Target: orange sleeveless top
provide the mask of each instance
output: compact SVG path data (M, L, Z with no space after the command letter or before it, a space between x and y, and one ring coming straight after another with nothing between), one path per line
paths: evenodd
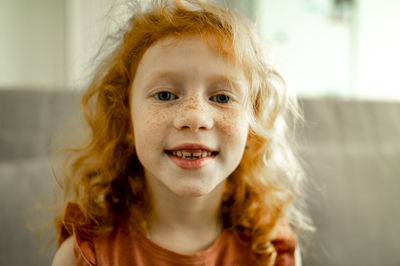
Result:
M67 238L73 234L74 240L74 251L77 266L86 265L145 266L194 266L223 265L236 266L259 265L250 247L249 242L238 237L232 230L224 229L218 239L206 250L190 254L182 254L169 250L158 245L138 232L132 232L126 224L121 224L110 233L102 235L93 235L82 230L77 229L76 224L83 224L84 219L78 205L70 203L67 207L64 218L64 223L59 240L59 246ZM296 245L295 237L288 226L285 224L278 237L272 242L277 250L276 266L291 266L295 265L294 252Z

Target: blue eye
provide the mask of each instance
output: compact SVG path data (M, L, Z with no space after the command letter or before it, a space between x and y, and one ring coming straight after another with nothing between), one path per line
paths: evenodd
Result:
M212 99L210 100L215 101L219 103L228 103L232 101L229 96L228 96L224 94L219 94L210 98Z
M159 92L155 94L154 93L154 97L158 100L163 101L169 101L177 99L177 96L176 96L170 92L166 91L162 91L160 92Z

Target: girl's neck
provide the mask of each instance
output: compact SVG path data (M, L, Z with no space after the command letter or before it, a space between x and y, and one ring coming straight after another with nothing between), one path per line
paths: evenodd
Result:
M176 195L160 184L154 184L150 181L150 185L153 197L153 209L148 236L154 242L171 250L182 253L193 253L204 249L211 245L218 237L222 229L222 224L219 218L220 205L225 183L221 183L212 191L206 195L199 197L186 198Z

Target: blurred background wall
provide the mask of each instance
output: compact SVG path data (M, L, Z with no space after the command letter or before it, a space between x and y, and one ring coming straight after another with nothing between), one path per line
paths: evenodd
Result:
M273 64L283 76L289 87L299 95L304 111L306 124L299 132L301 152L310 182L308 202L317 231L307 246L303 247L303 265L400 265L400 212L398 190L400 186L400 80L398 76L400 57L400 1L394 0L231 0L220 0L219 3L253 19L262 35ZM38 265L49 264L55 249L54 243L44 250L46 241L37 242L35 230L29 230L37 220L51 222L51 213L36 212L33 207L36 202L48 202L52 200L56 184L51 172L49 158L52 151L51 145L57 132L64 130L68 121L76 115L80 93L90 79L93 69L97 62L95 56L107 34L116 31L128 17L128 11L119 1L105 0L0 0L0 207L2 212L0 219L0 265ZM45 230L44 239L49 240L55 233L51 230Z
M395 0L279 0L251 0L247 1L231 0L218 0L223 4L255 20L265 39L266 46L270 47L273 63L281 71L290 87L300 95L312 97L329 95L348 98L369 99L400 99L400 82L397 76L397 66L400 59L400 39L398 15L400 11L400 2ZM106 34L119 27L127 16L127 10L117 3L122 1L100 0L13 0L2 0L0 11L1 49L0 74L0 89L18 88L22 86L32 88L80 88L90 74L93 58Z

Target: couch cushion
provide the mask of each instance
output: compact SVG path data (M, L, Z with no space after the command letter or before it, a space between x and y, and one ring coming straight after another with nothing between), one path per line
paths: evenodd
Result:
M51 203L54 195L55 182L51 174L49 160L46 158L36 158L34 159L0 162L0 210L2 210L0 217L0 225L2 229L0 232L0 265L50 265L52 257L55 251L55 242L49 244L49 242L54 236L53 216Z
M304 257L304 265L339 265L343 266L360 265L400 265L400 239L397 234L400 230L400 210L398 190L400 186L400 103L390 103L364 102L319 99L321 100L304 100L304 110L307 123L303 131L302 154L305 160L307 173L313 185L309 197L311 211L317 230Z

